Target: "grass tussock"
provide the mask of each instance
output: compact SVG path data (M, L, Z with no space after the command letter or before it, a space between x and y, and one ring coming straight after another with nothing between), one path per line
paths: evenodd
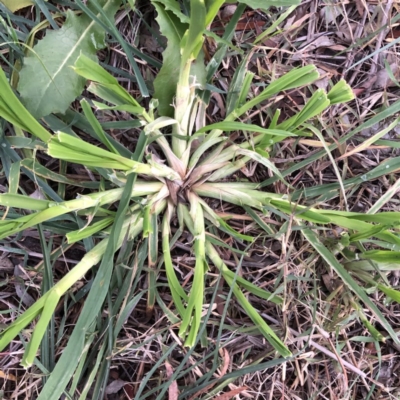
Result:
M343 4L292 1L266 2L260 10L253 1L228 2L172 1L55 1L0 3L2 43L0 81L1 150L0 293L0 397L47 399L226 399L230 398L347 399L397 398L398 316L398 263L400 252L398 196L400 161L397 137L398 113L397 6L392 2Z

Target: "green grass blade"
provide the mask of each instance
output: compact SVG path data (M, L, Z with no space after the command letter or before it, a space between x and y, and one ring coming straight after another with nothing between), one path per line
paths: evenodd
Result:
M146 316L150 319L153 314L155 304L156 300L156 276L157 272L156 268L158 256L158 225L157 216L155 212L150 212L150 230L148 236L148 291L146 312Z
M287 130L293 130L299 127L300 125L316 116L321 114L324 110L328 108L330 104L330 102L325 91L319 88L306 103L300 112L296 114L292 117L283 122L277 126L278 129Z
M338 275L342 280L344 284L352 290L359 299L362 300L383 326L395 343L400 344L397 334L378 308L367 295L364 289L357 284L357 283L341 264L337 260L334 256L321 242L316 234L311 229L305 228L307 229L301 229L301 233L320 255L325 261Z
M190 0L190 6L191 10L189 28L183 39L181 43L181 52L182 54L181 65L185 65L190 59L195 60L201 48L202 42L202 35L204 30L206 26L206 8L203 0Z
M354 136L358 133L371 127L388 118L390 118L394 115L400 111L400 100L398 100L392 104L360 125L338 140L337 143L332 144L329 146L329 150L332 151L338 148L338 146L344 144ZM301 169L324 156L325 150L321 151L309 156L306 160L297 163L293 166L286 169L282 174L284 177L292 174L292 173ZM279 178L274 177L269 179L261 183L262 187L270 185ZM387 165L394 164L394 161L390 160L382 163L385 169ZM369 179L369 174L366 174L367 179ZM377 170L381 170L380 166L378 166ZM386 169L386 173L388 172Z
M195 133L201 133L211 131L217 129L226 132L239 131L243 131L261 133L279 137L298 136L293 133L286 131L282 129L266 129L254 124L248 124L240 122L232 121L224 121L205 126Z
M118 248L118 241L125 216L128 210L131 192L133 188L136 176L132 175L128 179L115 219L109 239L99 268L84 306L66 347L53 372L38 398L38 400L43 400L51 398L59 398L72 376L77 366L84 347L84 335L101 308L109 287L112 272L113 258L115 253Z
M85 99L81 101L81 106L84 113L88 121L91 125L93 129L94 130L101 141L108 149L111 153L119 154L118 152L109 140L102 128L99 122L96 118L91 109L88 102Z
M230 84L226 100L226 114L228 115L232 112L237 108L239 108L239 99L243 86L247 70L248 57L244 57L236 70L230 83Z
M132 55L132 50L125 41L116 27L114 21L111 21L108 16L104 11L102 7L96 2L94 6L104 19L105 23L106 30L114 36L118 41L121 45L126 55L135 74L136 79L141 93L143 97L148 97L149 95L147 87L136 61ZM76 0L76 2L81 9L93 20L97 22L101 22L93 12L80 0ZM104 26L103 24L100 25Z
M279 338L276 335L260 315L258 311L254 308L243 294L236 283L235 284L232 275L223 274L228 284L233 286L233 291L235 296L240 304L245 309L246 313L261 332L268 341L275 349L278 353L284 357L290 357L292 354ZM211 259L214 265L218 265L221 270L222 270L227 268L216 251L210 243L206 243L207 256Z
M47 142L52 136L46 129L41 126L39 122L29 113L16 96L10 86L3 70L0 67L0 116L6 120L22 129L27 131L34 135L38 138L45 142Z
M174 302L177 308L180 315L183 316L185 311L181 299L187 301L187 296L180 284L173 267L171 255L169 238L170 232L170 224L172 216L173 210L172 206L168 204L168 208L163 218L162 227L162 247L164 259L164 264L169 285Z
M111 230L108 240L103 240L104 252L100 265L90 291L68 343L52 374L38 398L38 400L55 399L60 397L71 378L77 366L84 347L85 340L84 335L87 331L99 312L107 295L113 269L113 263L114 255L125 239L124 221L127 229L132 229L129 224L127 227L125 220L136 181L136 175L132 174L128 178L122 194L118 209ZM136 148L137 160L142 153L147 143L146 139L141 145L141 148ZM132 235L137 235L138 231L133 231ZM142 229L141 225L132 227Z
M97 233L103 230L112 224L114 220L114 217L103 217L102 219L82 229L75 231L68 232L66 236L68 243L72 244L84 239L88 237L92 237Z
M192 193L188 195L191 206L190 211L190 215L193 221L194 235L195 236L194 251L196 258L193 282L186 309L182 319L179 335L184 338L190 325L189 335L186 338L185 345L191 347L193 346L200 328L201 319L204 295L204 276L206 271L205 248L205 233L203 209L196 195Z
M271 83L257 96L233 112L230 117L236 119L260 103L270 98L279 92L303 86L311 83L318 79L319 75L315 67L311 65L297 69L294 69Z
M31 366L33 362L46 331L55 309L56 308L60 298L60 294L55 291L50 291L48 296L46 298L45 304L42 311L38 322L36 325L21 362L21 366L22 365L27 368Z

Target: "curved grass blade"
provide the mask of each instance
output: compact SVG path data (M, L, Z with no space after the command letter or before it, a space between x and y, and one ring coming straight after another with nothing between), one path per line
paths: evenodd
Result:
M143 97L148 97L149 95L148 89L144 80L141 73L136 61L132 55L133 50L122 37L115 25L115 24L104 11L102 7L95 1L94 6L100 14L102 18L98 18L81 0L75 0L79 7L94 21L95 21L101 25L113 36L117 39L124 51L135 74L136 79L141 93ZM104 20L106 24L101 24L102 20Z
M325 261L338 275L346 286L355 293L355 294L371 311L389 334L396 344L400 344L400 340L398 338L396 333L390 324L378 308L367 295L364 289L357 284L357 283L341 264L337 260L334 256L321 242L316 234L309 228L299 230L306 239Z
M203 209L196 194L190 193L189 196L189 200L191 205L190 212L190 216L193 220L194 236L195 236L194 251L196 258L193 282L186 309L185 310L179 332L180 337L184 337L190 326L189 333L185 341L185 346L193 347L200 327L204 296L204 277L207 267L205 257L205 231Z
M289 357L293 354L289 350L277 336L260 315L258 311L254 308L243 294L236 283L233 282L233 277L227 274L222 274L229 285L233 285L233 291L235 296L240 304L245 309L246 313L268 341L282 357ZM206 247L207 255L215 265L218 265L221 270L227 268L212 245L207 242Z
M174 302L177 308L180 315L183 316L185 312L185 310L181 299L187 301L188 298L186 294L180 284L173 267L170 249L169 234L170 236L170 224L172 216L173 208L171 204L169 204L166 212L164 215L162 225L162 247L164 259L164 264L169 285Z

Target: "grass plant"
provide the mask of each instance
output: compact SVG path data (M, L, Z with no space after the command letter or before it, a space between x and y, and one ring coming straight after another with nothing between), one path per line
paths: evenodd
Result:
M205 106L209 97L205 78L214 65L204 61L204 40L212 34L209 28L224 2L191 0L182 9L176 1L154 0L161 32L168 40L163 66L155 82L155 97L148 101L138 101L83 48L71 68L79 81L85 82L92 99L81 99L79 118L91 133L91 142L58 120L58 130L49 115L39 122L21 102L4 71L0 70L0 116L14 127L15 132L26 132L32 136L9 137L9 143L19 144L25 158L13 160L8 172L9 192L0 194L0 204L5 210L0 225L0 239L19 235L28 229L38 229L44 253L43 286L41 297L1 332L0 340L1 352L19 335L28 336L22 363L26 369L37 363L40 348L44 371L50 372L38 399L57 399L66 391L73 399L80 376L92 365L85 387L79 398L86 398L89 388L94 387L94 399L104 393L109 364L101 358L113 353L118 335L132 307L145 298L147 319L152 317L156 305L162 308L190 354L199 342L203 344L206 324L216 298L210 302L208 290L211 276L216 274L230 287L230 295L253 323L253 327L266 339L280 358L271 363L282 363L294 356L284 327L271 326L252 302L254 295L279 308L285 305L287 296L270 292L241 276L239 259L257 243L260 235L251 233L254 226L266 237L277 238L294 229L341 281L360 320L376 341L384 341L387 336L400 346L397 332L368 294L374 291L383 292L389 301L400 301L400 293L389 285L382 271L397 263L400 256L400 239L398 233L399 212L378 212L390 197L384 197L368 212L341 211L326 206L329 195L343 195L360 177L343 181L331 152L341 143L326 144L319 125L330 108L354 100L352 89L343 79L331 84L328 90L312 88L320 76L314 65L300 66L273 78L256 93L251 91L254 74L247 70L245 56L229 85L225 119L206 125ZM296 141L316 138L323 144L322 154L327 154L335 167L338 183L297 191L286 178L290 173L303 167L311 158L282 172L270 158L275 148L289 139ZM92 278L81 298L85 300L62 355L56 360L52 332L56 307L90 271ZM83 258L55 284L51 277L51 251L47 246L43 231L57 229L65 240L60 248L81 242L86 249ZM97 118L99 113L122 112L131 116L131 126L141 128L133 154L112 137ZM306 98L304 105L287 116L270 106L270 117L263 126L248 122L247 113L271 103L275 98L299 90ZM173 247L184 236L195 260L190 280L182 284L173 260ZM49 189L41 199L34 199L18 189L20 170L29 172ZM105 31L111 30L106 8L114 2L90 2L89 7L77 0L81 10L101 23ZM71 165L83 166L96 179L84 182L66 178L65 171ZM253 182L241 173L252 164L267 170L270 178L263 182ZM173 305L168 307L160 298L158 278L161 273L165 274ZM398 159L392 159L368 172L377 175L400 168ZM37 154L42 152L59 165L60 174L44 166ZM371 124L400 109L398 101L363 125ZM141 271L147 274L147 293L134 291ZM224 248L236 255L236 268L231 268L224 259ZM342 232L331 244L325 239L324 232L337 229ZM391 126L370 140L366 146L380 139L398 123L396 119ZM295 1L265 1L272 6L295 6ZM281 182L285 194L270 191L272 182ZM365 314L373 315L385 332L380 332ZM286 228L279 231L268 221L281 220ZM78 195L73 199L65 197L65 184ZM142 76L137 81L142 95L148 95ZM44 109L51 109L52 97L42 99ZM239 214L246 215L241 230L235 221ZM242 0L243 6L257 6L259 2ZM223 204L227 212L214 209L217 201ZM220 48L227 48L228 34L220 42ZM97 357L87 351L92 345L98 350Z

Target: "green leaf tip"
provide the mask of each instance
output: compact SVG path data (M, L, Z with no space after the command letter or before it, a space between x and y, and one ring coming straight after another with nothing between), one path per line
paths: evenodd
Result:
M342 79L332 87L332 89L328 92L327 96L329 100L331 105L336 104L348 102L354 99L355 97L353 92L351 88L346 81Z

